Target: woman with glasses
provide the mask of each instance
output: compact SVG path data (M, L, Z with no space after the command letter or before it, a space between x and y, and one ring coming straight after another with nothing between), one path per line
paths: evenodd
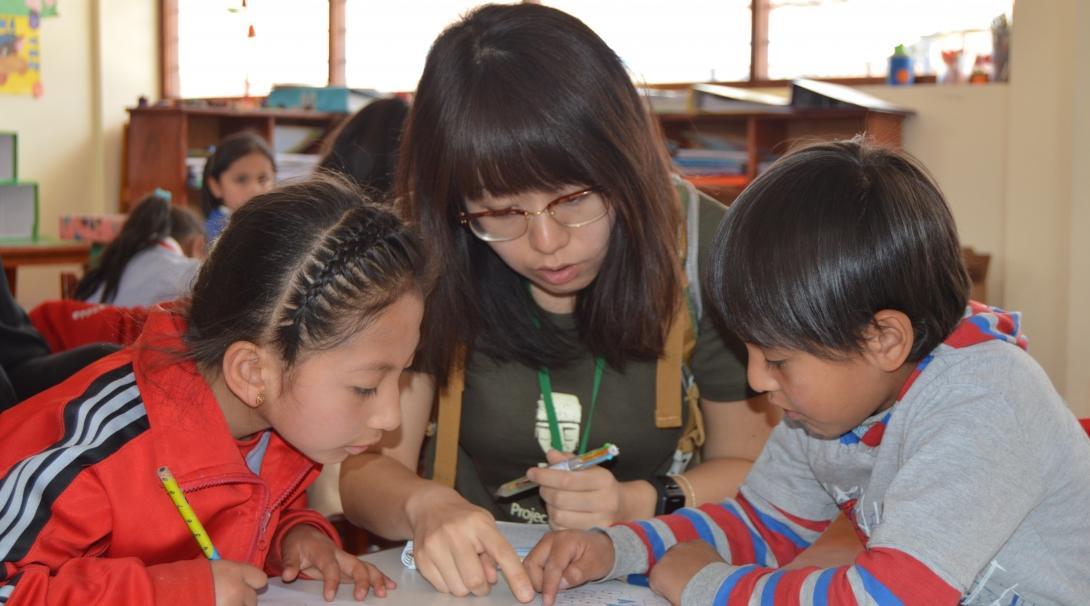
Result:
M702 256L725 209L672 179L669 162L656 127L618 57L582 21L536 3L480 7L443 32L430 51L403 137L397 187L400 202L438 256L442 275L428 303L420 349L405 380L402 429L379 453L356 456L342 466L341 493L348 519L388 537L414 539L416 566L437 589L458 595L487 593L499 565L520 601L532 599L532 588L514 552L497 530L495 520L550 523L554 527L585 528L633 519L731 496L762 447L774 421L761 401L746 401L745 359L698 312L700 296L687 289L682 257ZM676 452L689 411L660 416L659 390L677 400L690 370L698 387L706 437L702 464L686 469ZM621 454L609 464L579 471L536 469L538 462L555 463L608 442L618 446ZM673 342L680 349L683 331L671 331L676 319L696 329L692 353L672 365L658 363ZM436 393L440 394L438 431L423 459L436 479L423 479L415 474ZM502 499L493 494L500 485L528 473L541 488ZM440 470L445 438L452 457L451 470Z

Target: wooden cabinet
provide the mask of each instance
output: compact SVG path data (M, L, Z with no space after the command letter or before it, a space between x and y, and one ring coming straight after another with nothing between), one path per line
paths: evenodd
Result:
M129 123L127 127L121 190L121 211L127 211L132 204L157 187L169 190L176 202L195 206L198 202L195 191L187 189L187 158L193 154L201 155L225 136L243 130L252 130L273 144L277 126L288 125L316 127L327 133L344 118L344 114L294 110L283 110L171 107L129 108Z
M714 135L737 142L743 142L747 158L743 174L685 176L693 183L725 203L730 203L745 186L756 177L762 166L769 158L781 155L798 142L850 137L865 132L877 142L900 148L902 138L902 123L907 113L854 109L793 109L785 111L665 113L657 115L666 138L679 148L699 147L698 135Z

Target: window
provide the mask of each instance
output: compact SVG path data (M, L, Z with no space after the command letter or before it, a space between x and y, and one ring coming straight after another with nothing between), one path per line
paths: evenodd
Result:
M782 80L800 77L854 78L886 76L888 58L897 44L906 45L915 60L916 74L942 74L946 69L942 51L967 75L977 55L992 54L992 22L1001 14L1011 21L1012 0L655 0L537 0L577 16L593 29L617 52L638 82ZM415 0L397 3L375 0L163 0L164 96L185 97L265 95L275 83L323 85L330 81L383 91L410 91L416 87L430 45L442 30L482 0ZM328 61L332 51L335 58L332 71Z
M942 51L961 51L961 70L967 74L976 55L989 55L992 51L991 22L999 15L1010 17L1013 0L824 0L771 0L768 17L768 79L788 79L800 77L885 77L889 58L897 44L905 45L915 60L916 74L943 73Z
M347 0L345 15L345 75L348 86L390 92L414 90L422 73L427 53L432 43L444 28L459 19L461 15L482 2L469 0L414 0L410 2L388 2L372 0Z
M182 97L201 97L264 96L277 82L324 86L328 79L329 27L329 0L179 0L177 4L177 28L178 94Z
M710 80L731 81L748 79L750 65L750 35L752 20L749 0L611 0L543 0L542 3L562 10L579 18L603 38L608 45L620 56L636 80L651 83L705 81Z

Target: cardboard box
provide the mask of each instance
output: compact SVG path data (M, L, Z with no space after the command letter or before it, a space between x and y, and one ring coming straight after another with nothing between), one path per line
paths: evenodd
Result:
M33 182L10 182L0 184L0 238L7 239L19 239L36 238L38 231L38 184Z

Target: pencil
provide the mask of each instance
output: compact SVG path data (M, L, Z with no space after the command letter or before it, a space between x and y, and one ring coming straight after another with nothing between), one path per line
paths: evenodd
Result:
M160 466L157 473L166 491L178 510L201 550L209 560L217 560L221 559L210 538L189 504L179 486L167 466Z
M578 471L610 460L619 454L619 449L611 443L607 443L602 447L549 466L552 469L560 469L570 471ZM501 498L512 496L533 488L537 484L524 476L501 485L494 495Z

